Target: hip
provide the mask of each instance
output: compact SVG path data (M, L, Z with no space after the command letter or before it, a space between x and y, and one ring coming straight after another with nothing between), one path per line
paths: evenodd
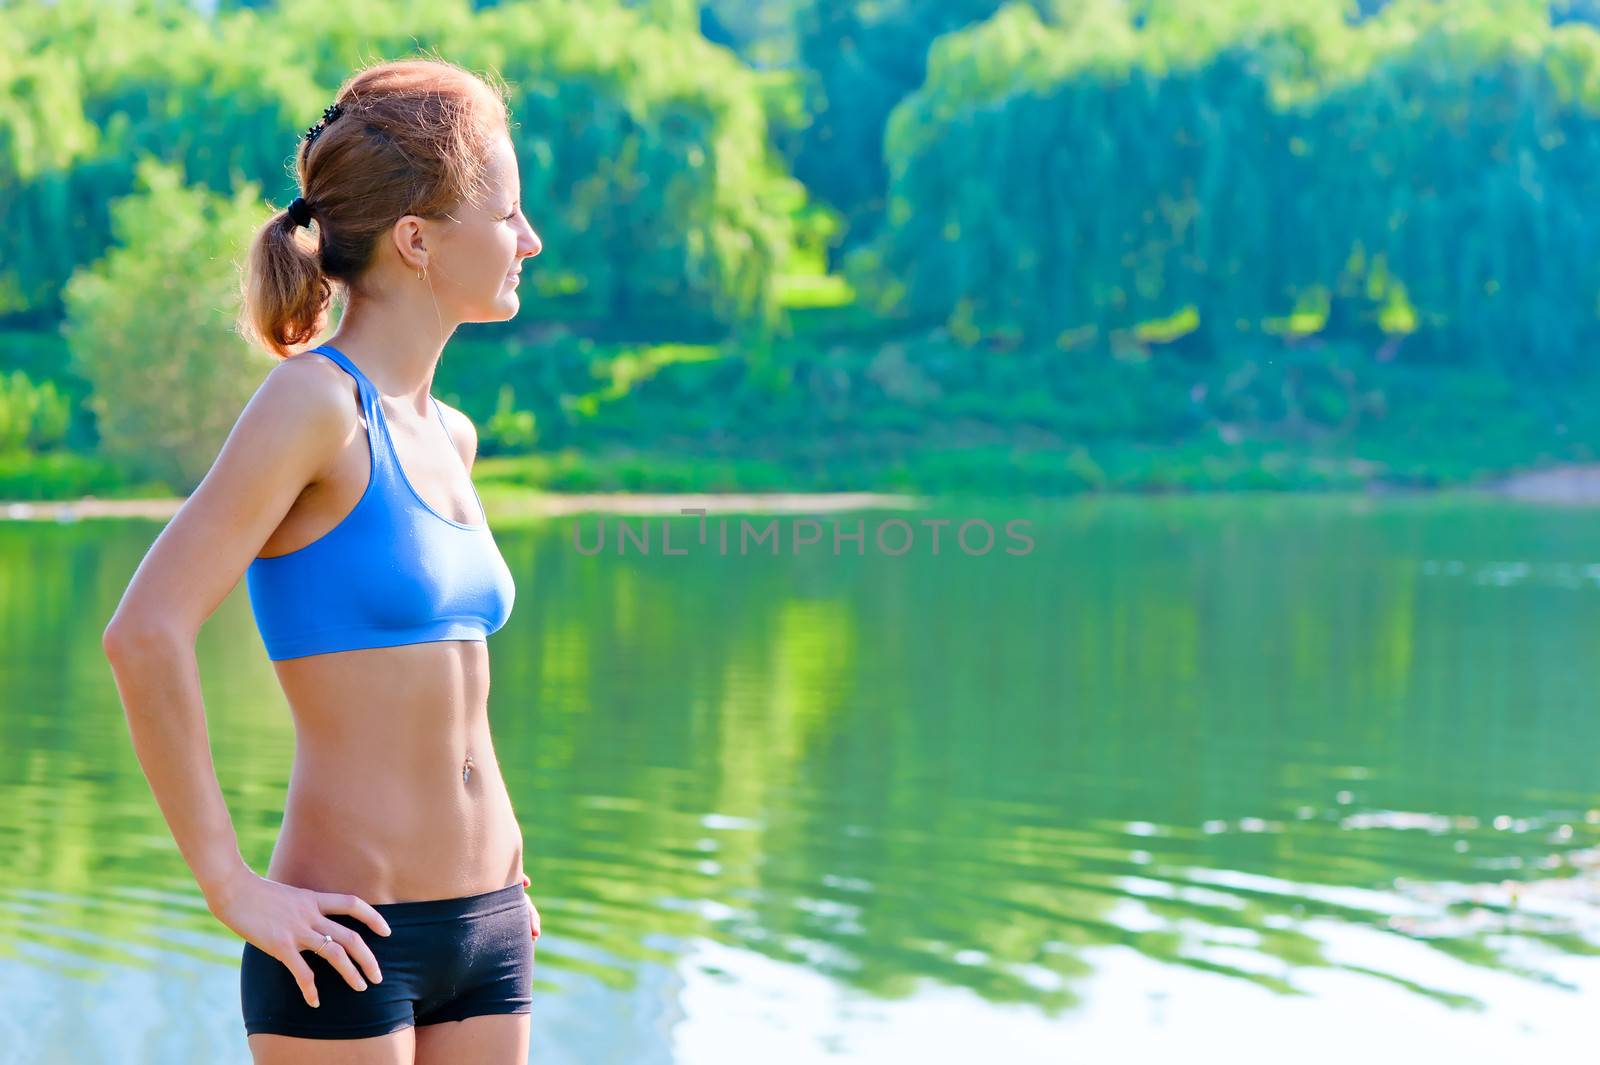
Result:
M329 919L356 930L372 950L384 979L357 992L330 963L310 950L300 953L313 970L320 1006L310 1007L287 965L246 941L241 954L240 989L243 1020L248 1034L271 1033L314 1038L360 1038L482 1014L530 1013L534 946L530 931L527 899L519 877L516 883L466 896L375 904L392 931L390 936L378 935L356 916L329 913Z

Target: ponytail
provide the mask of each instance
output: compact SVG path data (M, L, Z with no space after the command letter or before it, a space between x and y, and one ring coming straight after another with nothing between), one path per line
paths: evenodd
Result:
M237 329L247 340L281 357L287 357L322 333L327 323L327 313L333 294L332 280L324 274L320 261L319 236L304 238L295 220L287 210L278 211L256 234L249 251Z

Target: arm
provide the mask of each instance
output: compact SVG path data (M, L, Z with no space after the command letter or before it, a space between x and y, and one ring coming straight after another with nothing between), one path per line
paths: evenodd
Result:
M103 635L103 647L112 668L137 756L181 852L214 913L220 896L249 871L241 853L215 773L204 715L195 644L200 627L243 576L243 571L309 482L319 479L356 423L349 397L327 373L344 374L309 360L291 359L274 366L244 409L206 477L161 532L138 567Z

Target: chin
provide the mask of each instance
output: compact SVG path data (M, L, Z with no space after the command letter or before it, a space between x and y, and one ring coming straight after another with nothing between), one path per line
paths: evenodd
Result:
M507 321L515 317L521 306L517 304L508 305L501 303L471 314L460 321L464 324L482 324Z
M497 295L478 308L474 320L481 322L503 321L514 317L520 308L520 301L514 292L504 292Z

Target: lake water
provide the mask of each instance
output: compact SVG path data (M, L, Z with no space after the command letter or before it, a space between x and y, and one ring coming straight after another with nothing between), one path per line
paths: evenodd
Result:
M1389 499L1236 497L1043 503L944 502L923 513L820 515L823 543L789 553L793 517L777 518L783 552L697 542L694 519L673 520L674 556L616 551L618 519L593 515L495 527L519 586L511 622L491 639L495 741L525 835L533 896L541 910L531 1060L554 1065L924 1061L1491 1062L1519 1052L1578 1053L1595 1039L1585 1007L1600 986L1600 670L1600 513L1457 498ZM207 912L140 773L98 640L156 522L0 523L0 1061L248 1063L238 1000L239 940ZM279 820L294 736L240 584L200 634L199 653L213 749L246 859L264 871ZM1000 535L991 551L966 554L951 539L961 521L988 522ZM1008 555L1004 522L1025 518L1032 550ZM833 520L867 534L832 551ZM949 517L936 555L922 519ZM572 534L591 544L604 523L608 549L586 556ZM657 538L663 519L627 518Z

